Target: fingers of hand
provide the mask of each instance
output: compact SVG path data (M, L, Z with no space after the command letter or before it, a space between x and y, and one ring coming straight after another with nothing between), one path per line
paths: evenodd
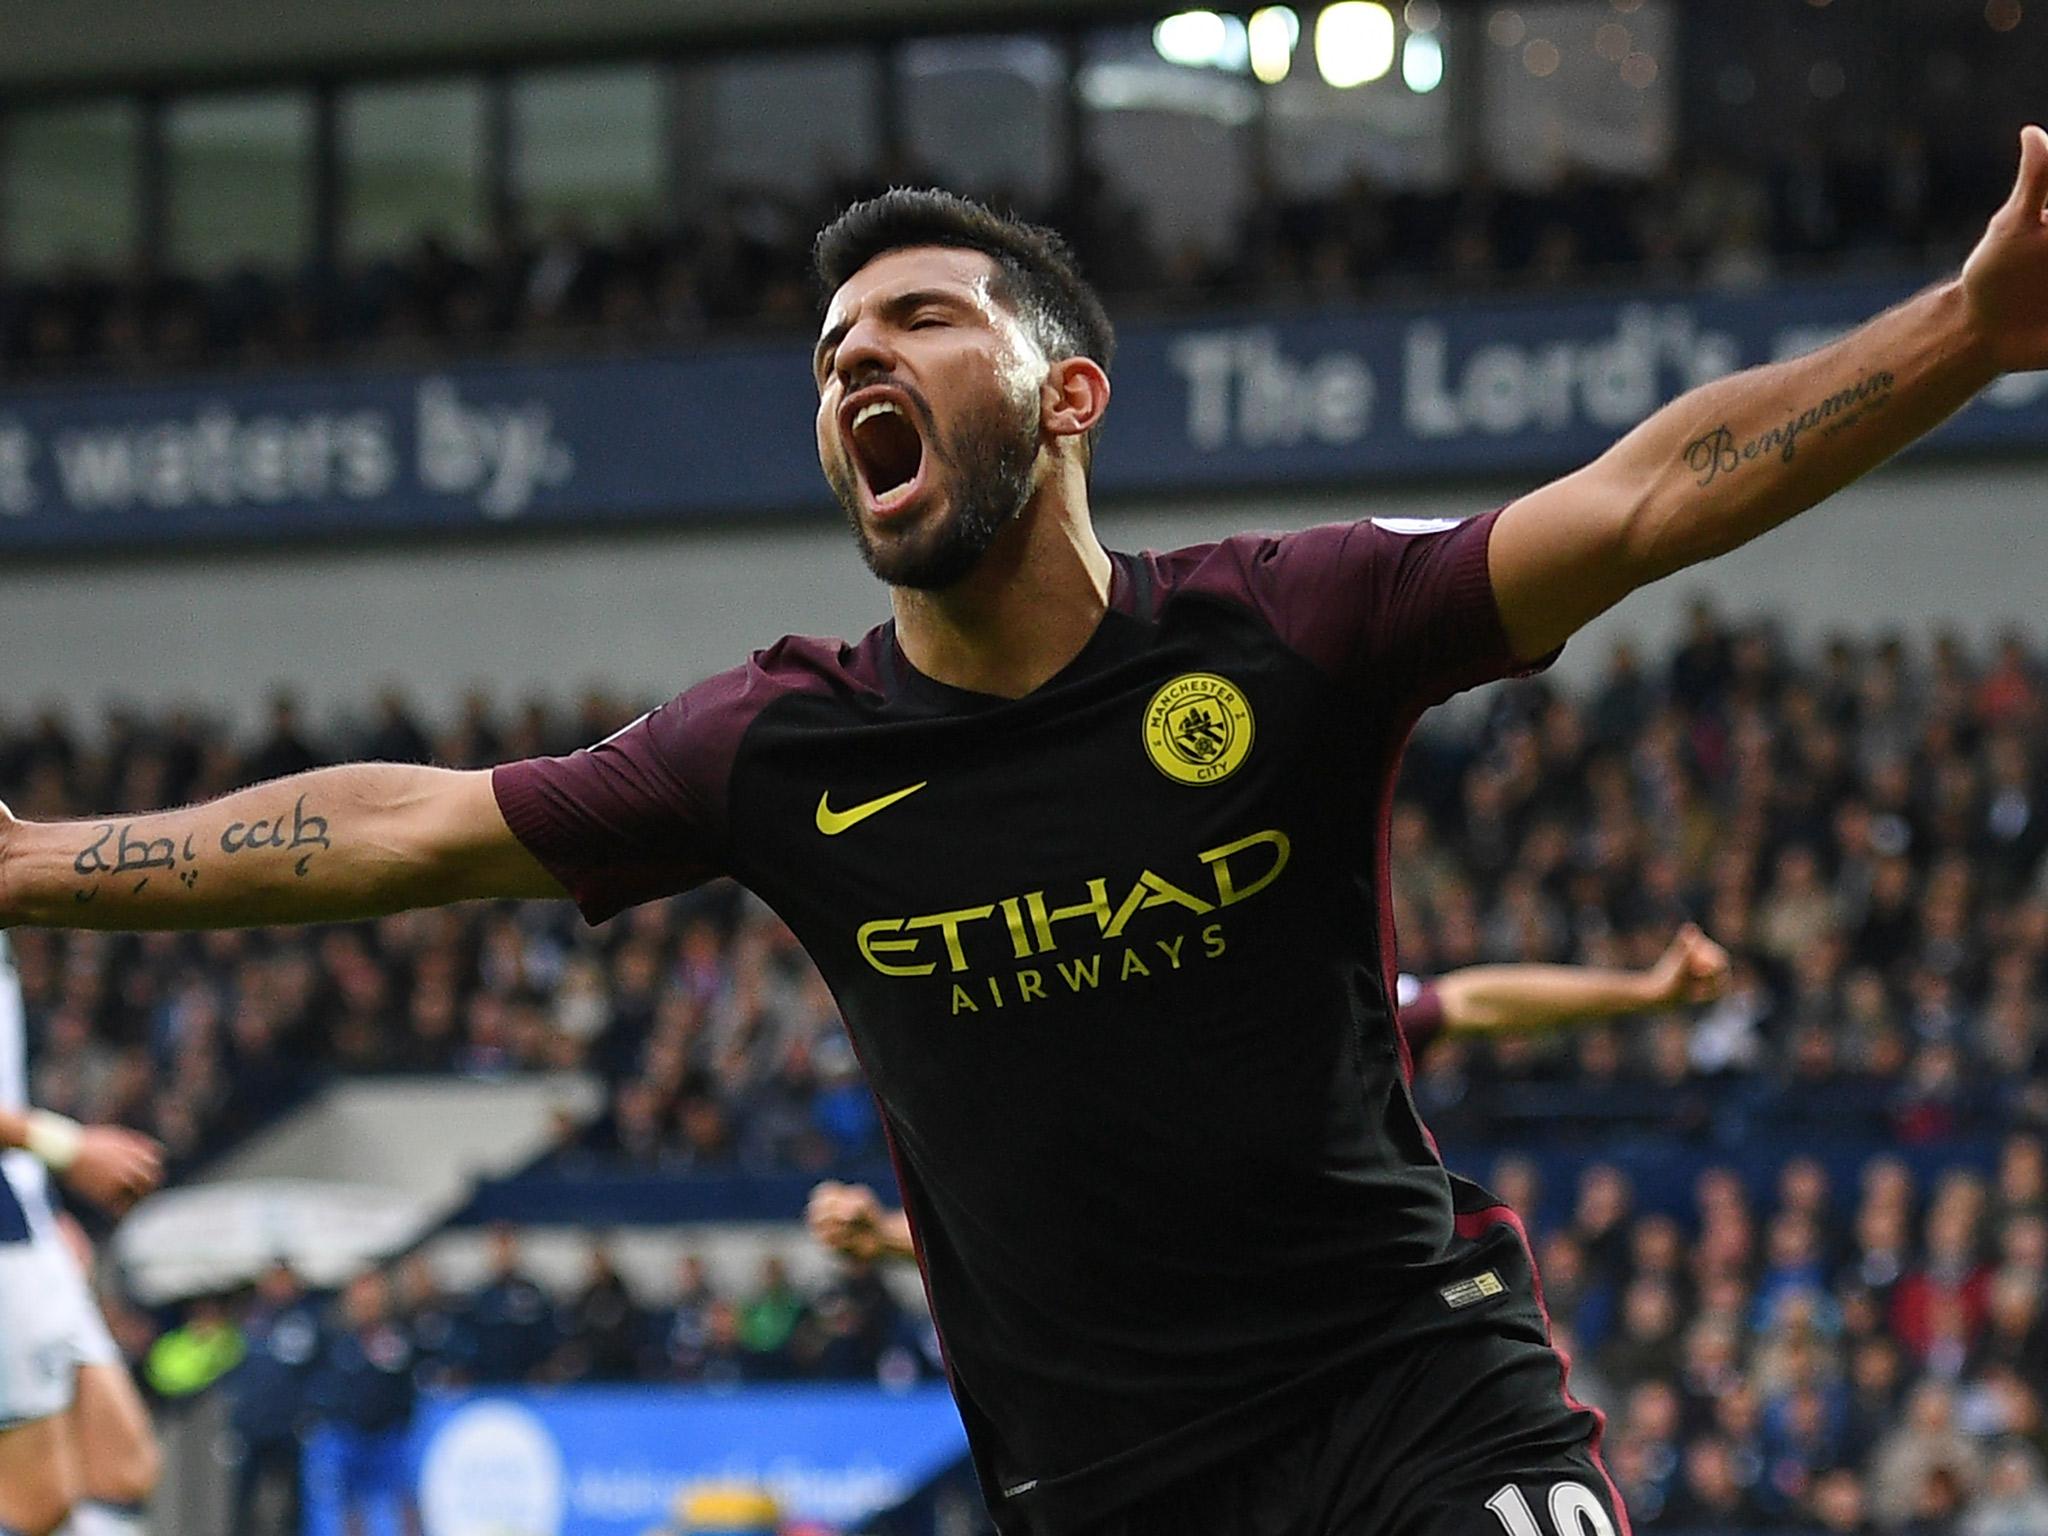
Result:
M1729 961L1727 951L1694 927L1687 932L1686 939L1688 964L1694 971L1702 973L1728 967Z
M2021 134L2021 159L2012 202L2022 212L2038 220L2048 202L2048 132L2036 125L2028 125Z

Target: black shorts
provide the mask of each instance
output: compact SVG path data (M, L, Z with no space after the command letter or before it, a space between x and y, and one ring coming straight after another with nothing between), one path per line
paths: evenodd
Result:
M1484 1326L1439 1337L1345 1377L1287 1430L1222 1463L1203 1469L1089 1527L1084 1536L1628 1536L1627 1516L1598 1456L1600 1417L1567 1397L1561 1358L1551 1347L1527 1268L1499 1275L1508 1288L1487 1307Z

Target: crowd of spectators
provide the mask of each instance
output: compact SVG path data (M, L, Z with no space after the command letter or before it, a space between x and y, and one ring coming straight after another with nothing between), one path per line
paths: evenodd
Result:
M2048 1068L2041 1007L2048 915L2039 857L2048 843L2048 724L2038 660L2018 633L1978 650L1956 635L1829 642L1813 657L1795 653L1768 625L1730 626L1702 607L1685 642L1655 667L1622 646L1590 689L1531 682L1491 693L1481 718L1423 730L1413 749L1392 832L1402 967L1425 974L1502 958L1647 965L1682 921L1696 918L1737 957L1732 992L1698 1017L1670 1014L1547 1040L1445 1040L1424 1057L1415 1089L1426 1116L1451 1145L1503 1144L1536 1129L1556 1144L1642 1128L1707 1146L1733 1144L1753 1125L1928 1144L1957 1131L2048 1119ZM133 936L24 931L14 937L34 1043L32 1091L49 1108L151 1129L183 1164L257 1123L323 1072L595 1070L609 1086L608 1110L561 1154L661 1170L827 1171L879 1152L878 1124L830 995L784 925L752 897L723 884L643 907L592 931L564 903L478 905L310 930ZM30 818L160 808L323 762L360 756L473 765L595 741L638 711L634 703L594 695L568 711L536 703L502 716L477 697L436 737L392 694L362 719L315 730L287 698L248 741L194 713L118 714L90 735L55 713L0 725L0 796Z
M1976 159L1945 165L1918 134L1903 130L1871 152L1831 153L1808 141L1764 168L1709 154L1640 182L1574 174L1541 191L1501 186L1480 172L1447 189L1380 186L1362 174L1319 196L1266 191L1223 250L1161 241L1140 206L1088 167L1053 200L989 192L990 200L1065 231L1093 279L1122 311L1161 305L1326 302L1504 287L1557 289L1609 281L1751 287L1777 274L1876 267L1917 269L1959 258L2002 193ZM0 378L294 364L342 356L402 363L515 349L626 348L692 343L710 333L807 328L814 312L807 265L811 236L840 206L891 184L929 184L938 178L907 164L868 179L832 181L807 198L762 188L726 188L687 223L598 234L573 220L465 250L428 231L402 256L339 269L243 270L206 282L170 271L143 276L74 267L44 279L0 284Z
M1572 1357L1571 1390L1608 1414L1604 1453L1638 1529L1731 1536L2037 1536L2048 1527L2048 1143L2026 1131L2005 1138L1990 1167L1871 1154L1840 1184L1818 1158L1791 1156L1764 1185L1708 1161L1683 1199L1642 1204L1619 1163L1591 1163L1568 1191L1544 1191L1535 1161L1509 1154L1489 1170L1492 1187L1523 1215L1537 1250L1556 1341ZM744 1294L721 1294L688 1252L664 1294L637 1295L598 1243L580 1285L550 1293L523 1269L516 1233L492 1233L488 1277L469 1294L450 1294L419 1255L359 1280L331 1304L309 1298L286 1269L272 1270L236 1311L209 1300L160 1337L140 1314L117 1308L115 1326L160 1398L172 1404L215 1386L227 1396L240 1499L256 1499L266 1481L288 1485L310 1427L336 1425L355 1456L384 1456L423 1388L640 1382L724 1389L770 1381L867 1381L900 1388L942 1373L929 1319L899 1306L870 1265L849 1262L823 1287L801 1288L772 1256Z
M872 1267L847 1260L824 1286L799 1287L780 1257L765 1256L753 1285L737 1292L717 1288L697 1254L682 1254L671 1287L656 1296L636 1293L601 1243L591 1249L583 1282L559 1294L546 1288L526 1269L517 1232L500 1226L488 1235L488 1275L466 1293L449 1290L423 1253L360 1275L335 1297L310 1293L288 1265L276 1264L243 1296L200 1298L173 1319L158 1319L111 1299L113 1329L155 1401L172 1414L210 1394L225 1399L223 1461L233 1470L233 1536L296 1536L306 1445L321 1427L339 1431L330 1469L344 1498L402 1499L410 1476L403 1438L422 1392L520 1386L668 1384L719 1392L768 1382L866 1382L898 1390L942 1375L935 1333L923 1313L903 1310Z
M450 1291L422 1252L375 1272L357 1296L329 1303L310 1295L286 1265L274 1266L247 1297L219 1299L164 1333L123 1308L125 1341L141 1363L144 1382L166 1401L223 1381L247 1426L299 1423L335 1400L317 1381L324 1337L344 1323L389 1325L404 1336L409 1388L647 1382L723 1388L801 1380L867 1381L902 1387L935 1375L939 1362L927 1319L904 1311L872 1265L844 1259L826 1286L800 1287L781 1256L766 1255L751 1286L735 1291L715 1286L700 1255L684 1251L668 1289L644 1296L624 1277L604 1243L592 1246L581 1282L557 1293L533 1277L524 1262L518 1230L499 1224L487 1236L486 1278L467 1292ZM240 1341L237 1347L206 1352L212 1368L194 1371L186 1332L195 1322L202 1335L223 1328ZM314 1335L280 1345L270 1338L278 1319L306 1318ZM276 1379L260 1364L235 1376L240 1363L267 1353L295 1369Z
M2037 1134L2010 1137L1989 1176L1955 1165L1918 1179L1902 1158L1877 1154L1863 1163L1853 1186L1837 1187L1819 1160L1791 1157L1763 1196L1726 1167L1707 1166L1688 1201L1672 1209L1637 1209L1627 1173L1609 1162L1587 1167L1559 1220L1532 1226L1557 1340L1573 1357L1572 1390L1609 1413L1606 1456L1639 1530L1901 1533L1905 1536L2028 1536L2048 1529L2048 1416L2048 1156ZM1543 1205L1531 1163L1511 1156L1492 1170L1496 1191L1525 1212Z
M1604 1456L1640 1530L1736 1536L2037 1536L2048 1527L2048 1146L2034 1133L2005 1138L1989 1168L1872 1154L1839 1184L1819 1159L1794 1155L1764 1185L1707 1162L1684 1199L1641 1204L1622 1165L1596 1161L1566 1191L1544 1191L1535 1162L1510 1154L1489 1170L1492 1186L1523 1215L1537 1249L1556 1340L1572 1357L1571 1390L1608 1414ZM598 1243L581 1284L551 1293L524 1269L515 1232L492 1232L488 1277L468 1294L451 1294L420 1255L360 1279L332 1303L309 1297L287 1269L273 1269L236 1308L208 1300L160 1336L143 1316L117 1307L114 1324L159 1398L170 1405L215 1387L226 1396L240 1501L291 1486L308 1430L337 1425L354 1455L376 1457L405 1424L422 1389L641 1382L719 1390L771 1381L865 1381L898 1388L941 1375L936 1339L923 1314L900 1307L869 1265L849 1262L824 1286L802 1288L773 1256L743 1293L721 1293L689 1252L665 1292L638 1295ZM236 1531L272 1528L238 1517Z
M1527 686L1495 693L1484 729L1476 737L1419 736L1394 822L1392 865L1404 968L1427 974L1503 957L1645 965L1679 922L1695 918L1736 957L1732 991L1696 1019L1672 1015L1583 1031L1565 1041L1447 1041L1422 1063L1417 1096L1447 1141L1605 1133L1633 1125L1703 1141L1730 1142L1747 1125L1926 1144L1962 1129L2048 1116L2042 1009L2048 918L2040 855L2048 843L2048 734L2038 660L2018 632L1978 649L1954 633L1860 644L1839 638L1798 657L1767 624L1731 628L1701 606L1683 643L1656 666L1621 646L1590 692Z

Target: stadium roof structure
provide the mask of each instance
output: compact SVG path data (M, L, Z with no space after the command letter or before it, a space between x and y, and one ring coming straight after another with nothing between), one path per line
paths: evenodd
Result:
M164 0L140 9L129 0L7 0L0 88L16 96L147 85L190 86L334 73L423 70L584 60L711 44L787 46L928 30L967 30L1154 17L1162 5L1115 0L515 0L331 0L319 5L277 5L274 0Z

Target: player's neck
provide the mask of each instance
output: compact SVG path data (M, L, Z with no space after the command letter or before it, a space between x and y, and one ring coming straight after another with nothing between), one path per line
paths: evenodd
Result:
M1049 487L1022 512L966 578L940 593L892 588L898 640L911 664L925 675L953 687L1008 698L1020 698L1042 685L1075 658L1092 637L1108 607L1112 566L1093 530L1084 491L1062 497Z

